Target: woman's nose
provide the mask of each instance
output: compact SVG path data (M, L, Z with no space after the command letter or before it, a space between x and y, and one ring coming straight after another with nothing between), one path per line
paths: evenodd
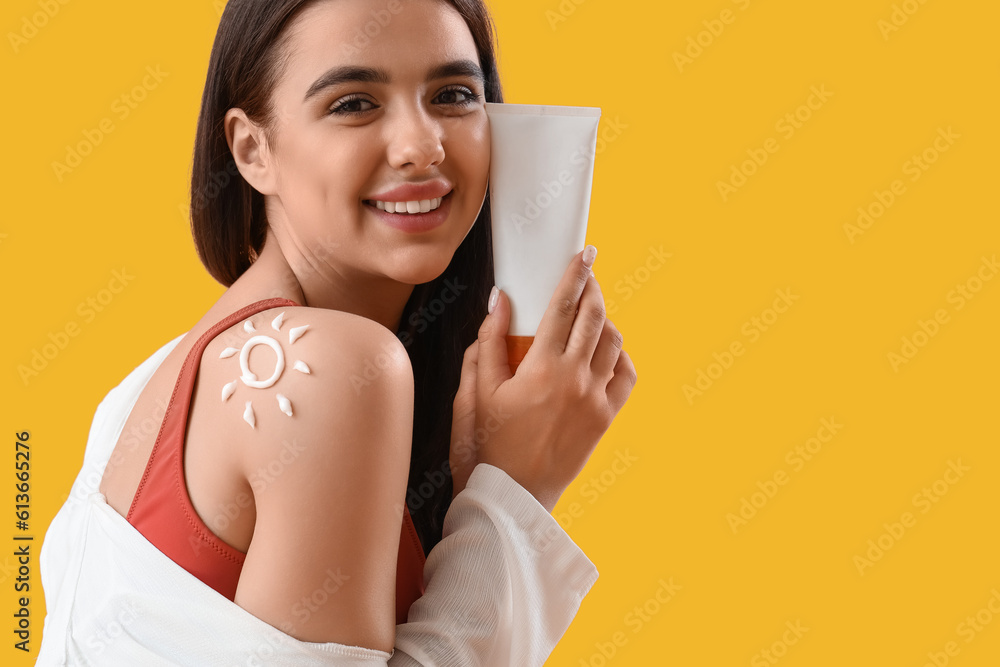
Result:
M401 114L393 130L389 145L389 160L394 168L402 168L411 164L418 170L423 170L441 163L445 156L442 140L443 133L442 126L421 108Z

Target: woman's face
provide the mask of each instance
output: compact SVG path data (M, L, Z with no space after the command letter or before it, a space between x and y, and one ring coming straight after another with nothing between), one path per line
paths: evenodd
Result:
M477 50L466 23L452 6L441 0L391 0L375 3L365 0L326 0L305 8L290 25L285 72L274 92L274 144L268 148L274 188L268 200L268 218L287 256L290 251L329 278L356 274L386 276L401 283L420 284L441 275L478 216L486 194L490 156L490 136ZM441 204L436 213L411 215L404 201ZM379 201L392 203L390 214Z

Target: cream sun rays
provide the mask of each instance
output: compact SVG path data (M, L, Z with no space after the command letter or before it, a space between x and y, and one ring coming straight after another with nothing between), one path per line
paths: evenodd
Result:
M222 402L228 400L235 392L238 380L242 380L245 385L252 388L265 389L275 384L280 377L285 367L285 353L278 340L269 335L258 334L247 340L241 349L228 347L219 355L222 359L233 357L238 351L242 375L235 380L224 385L221 395ZM275 366L271 376L263 380L258 379L256 375L249 370L248 362L250 350L257 345L265 345L271 348L276 354ZM276 396L279 409L289 417L293 415L291 401L279 392ZM254 429L256 420L252 402L248 400L245 404L243 419ZM294 344L309 328L309 324L289 329L289 345ZM311 372L307 364L297 359L292 366L294 370L307 374ZM280 332L285 313L281 312L270 324L273 329ZM243 322L244 332L249 333L256 333L256 329L250 319Z

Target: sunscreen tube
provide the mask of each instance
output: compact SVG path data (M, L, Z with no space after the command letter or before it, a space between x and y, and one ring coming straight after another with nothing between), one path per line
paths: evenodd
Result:
M513 374L529 348L551 299L572 258L584 249L601 108L485 103L491 131L490 193L493 255L496 285L508 295L511 311L507 340L509 365Z

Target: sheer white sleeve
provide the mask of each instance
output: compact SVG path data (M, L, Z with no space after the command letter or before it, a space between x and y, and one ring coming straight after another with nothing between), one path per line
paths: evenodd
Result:
M431 550L424 567L425 594L410 607L407 623L396 625L396 640L392 653L362 647L300 641L250 614L170 560L109 505L97 488L114 444L141 389L169 351L180 341L180 335L151 356L106 396L95 413L81 469L68 496L47 530L39 555L40 575L46 606L37 666L168 667L178 666L399 667L541 666L570 624L598 575L596 568L550 514L524 489L499 468L479 463L447 512L442 540Z
M537 500L499 468L481 463L473 470L466 487L454 500L446 516L442 541L431 550L425 565L425 594L410 607L407 623L398 625L391 667L432 666L443 667L480 665L522 667L541 666L570 625L582 601L599 575L594 565Z

